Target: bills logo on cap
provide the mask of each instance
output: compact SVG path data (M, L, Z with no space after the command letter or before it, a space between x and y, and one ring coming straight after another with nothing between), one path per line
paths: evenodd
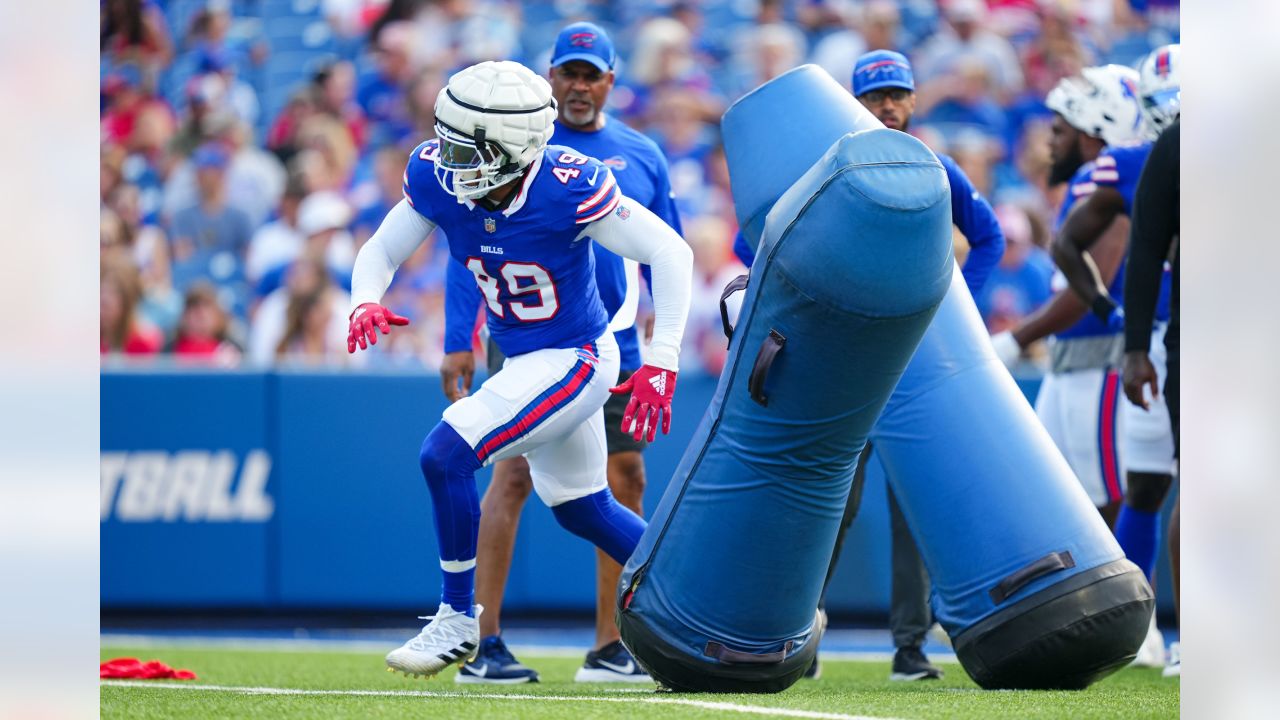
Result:
M593 48L596 37L594 33L584 32L574 33L570 36L569 43L572 47Z
M615 170L625 170L627 167L627 162L622 156L614 156L609 158L602 160L603 164Z

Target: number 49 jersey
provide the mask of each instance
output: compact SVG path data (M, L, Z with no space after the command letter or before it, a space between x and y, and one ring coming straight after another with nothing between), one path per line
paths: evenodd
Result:
M461 202L442 188L434 175L438 146L434 139L421 144L409 159L404 178L404 194L411 206L445 231L451 255L471 271L485 299L489 333L508 358L540 349L581 347L605 334L608 318L595 282L595 265L589 237L578 238L585 225L608 215L618 206L621 195L609 168L564 146L549 145L534 162L506 207L494 210L469 200Z

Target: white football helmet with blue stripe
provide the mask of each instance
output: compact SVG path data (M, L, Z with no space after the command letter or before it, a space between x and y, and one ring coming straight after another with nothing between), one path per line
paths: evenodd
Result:
M1139 91L1142 99L1144 113L1153 138L1176 121L1180 114L1180 44L1171 44L1159 48L1146 57L1140 65Z
M1047 96L1046 103L1049 109L1060 114L1073 127L1090 136L1102 139L1107 145L1120 145L1141 141L1146 133L1138 89L1139 73L1131 68L1113 64L1083 69L1081 76L1062 79Z
M482 196L494 189L519 177L547 145L552 135L557 114L549 82L519 63L508 61L488 61L471 66L453 75L438 95L435 106L436 131L440 144L435 168L437 179L445 190L461 201Z

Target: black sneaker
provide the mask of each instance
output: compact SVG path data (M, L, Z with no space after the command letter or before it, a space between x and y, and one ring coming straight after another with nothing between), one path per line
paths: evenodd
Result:
M805 672L803 677L807 679L811 679L815 680L820 678L821 674L821 666L819 658L816 654L812 662Z
M920 648L915 646L898 648L893 659L892 670L890 681L913 681L925 679L940 679L943 675L943 671L931 664Z
M653 682L651 677L643 670L620 641L614 641L598 651L592 651L587 654L584 665L577 670L573 681L581 683L600 683L613 682L646 683Z
M455 678L455 682L467 684L515 684L539 682L538 672L520 664L508 649L500 636L495 635L483 638L476 656L473 660L461 666Z

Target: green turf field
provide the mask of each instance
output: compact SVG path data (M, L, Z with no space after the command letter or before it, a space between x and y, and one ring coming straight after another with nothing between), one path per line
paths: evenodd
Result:
M511 686L455 685L452 668L431 681L413 680L385 671L381 654L328 651L293 652L148 646L141 648L103 646L101 658L138 657L196 671L197 681L134 681L128 685L102 684L101 716L105 718L341 718L392 717L445 718L574 718L649 718L660 719L728 717L877 718L1069 718L1177 718L1179 713L1179 682L1162 678L1158 669L1126 669L1083 692L980 691L957 665L944 665L946 679L927 683L890 683L887 662L825 661L820 680L803 680L784 693L773 695L682 695L652 692L648 686L578 685L570 681L581 658L521 656L523 662L540 670L542 683ZM198 690L197 686L218 686L223 689Z

